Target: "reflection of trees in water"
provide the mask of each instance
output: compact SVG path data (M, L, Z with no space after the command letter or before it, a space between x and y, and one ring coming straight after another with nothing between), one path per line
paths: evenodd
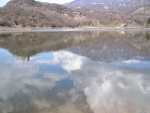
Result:
M95 113L104 112L112 112L116 113L117 111L112 111L112 109L117 110L121 110L119 112L134 113L138 110L150 111L149 108L149 94L148 96L149 90L149 71L142 70L130 68L129 70L116 67L105 63L95 62L79 55L67 54L63 52L56 52L58 56L62 56L61 58L56 60L63 60L54 65L63 64L68 64L69 61L69 66L73 67L76 60L71 61L74 59L80 59L81 63L78 63L83 66L79 68L72 69L69 75L74 82L74 84L67 80L66 80L66 75L62 76L64 74L59 72L57 73L48 73L47 71L43 72L39 69L48 65L43 64L37 69L34 63L31 65L33 63L14 62L10 65L3 65L2 63L0 70L1 74L0 78L0 112L30 113L91 113L90 107ZM55 51L67 48L71 48L72 50L79 49L75 51L88 57L87 52L90 52L90 55L94 55L102 60L106 57L106 61L111 61L118 60L121 56L121 61L128 56L135 58L136 55L146 56L142 53L148 52L146 48L149 48L149 41L145 37L145 33L141 33L99 32L66 32L64 33L32 33L10 34L2 34L0 37L0 47L6 48L12 53L17 56L21 56L21 58L27 58L40 52L53 50ZM69 60L68 56L74 57ZM69 87L67 90L65 89L68 85ZM146 98L142 95L147 95ZM99 55L97 53L100 51ZM83 93L84 90L85 96ZM132 52L132 54L128 53ZM137 95L133 95L136 93Z
M150 41L147 40L145 34L147 33L145 32L135 32L131 31L133 32L99 32L99 34L93 38L93 37L90 38L82 43L78 44L78 46L73 48L72 50L77 53L88 57L94 60L98 60L106 62L118 61L121 60L139 58L149 58L150 54L150 50L149 49L150 45Z
M38 53L46 51L55 51L59 50L64 49L73 45L77 43L82 43L86 38L93 37L97 34L89 32L53 32L51 33L19 33L5 34L1 34L0 37L0 47L8 49L11 53L17 56L28 57L29 55L29 57ZM98 31L97 33L99 33Z
M111 61L115 59L117 60L119 59L123 59L127 57L134 57L138 55L141 56L145 55L149 55L149 50L150 44L149 37L150 39L149 32L126 32L122 31L116 32L107 32L91 31L87 31L85 32L55 32L47 33L49 32L41 33L22 33L2 34L0 36L0 47L8 49L11 53L19 57L20 58L21 57L24 59L29 59L31 55L32 56L38 53L48 51L56 51L68 48L73 48L72 50L88 57L95 57L95 60L96 58L101 56L101 61L104 57L106 61ZM110 54L112 55L110 59Z
M146 32L146 39L149 40L150 40L150 33L148 32Z
M28 57L29 55L29 57L36 54L40 52L49 51L54 51L59 50L65 48L70 45L71 45L72 41L69 34L67 35L63 33L18 33L20 34L15 33L13 34L2 34L0 37L0 46L7 49L12 53L17 56Z

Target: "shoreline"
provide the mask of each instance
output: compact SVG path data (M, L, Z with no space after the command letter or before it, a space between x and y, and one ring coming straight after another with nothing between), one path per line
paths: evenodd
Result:
M62 32L77 31L150 31L150 28L145 28L141 27L137 28L139 27L135 28L137 27L129 28L119 28L103 27L78 27L72 28L68 27L54 28L1 28L0 26L0 33L8 33L23 32Z

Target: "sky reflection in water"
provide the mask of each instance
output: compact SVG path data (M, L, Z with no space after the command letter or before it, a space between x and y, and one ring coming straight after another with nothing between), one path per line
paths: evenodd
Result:
M150 62L147 60L131 59L119 61L107 62L97 61L83 55L78 54L70 50L65 49L53 52L51 51L47 52L39 53L31 57L27 63L27 59L21 59L21 57L16 57L6 50L4 49L0 49L0 112L3 113L150 113L150 72Z

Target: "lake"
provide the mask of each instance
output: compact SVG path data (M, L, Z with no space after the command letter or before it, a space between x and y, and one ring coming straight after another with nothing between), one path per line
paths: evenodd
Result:
M125 31L121 30L115 31L101 31L97 30L87 31L89 30L82 31L76 30L78 31L70 31L32 32L28 32L0 33L0 113L150 113L150 31Z

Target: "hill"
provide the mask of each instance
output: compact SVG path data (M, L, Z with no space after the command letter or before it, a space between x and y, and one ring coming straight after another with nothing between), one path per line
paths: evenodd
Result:
M140 5L133 8L129 11L125 13L126 16L131 19L135 22L140 25L142 25L146 24L146 21L147 23L149 16L150 18L150 4L146 4L144 5Z
M2 8L0 8L0 24L1 26L18 27L74 27L79 26L79 22L81 24L86 24L86 19L85 17L84 22L82 22L80 18L83 18L84 16L81 12L73 10L64 6L56 4L52 4L46 3L38 2L34 0L12 0L6 4L7 5ZM75 18L79 17L78 18L78 19Z
M125 0L113 0L109 1L99 0L76 0L73 2L66 4L66 6L56 4L52 4L40 2L38 2L34 0L11 0L11 1L7 3L4 7L0 8L0 27L19 28L36 28L63 27L85 27L89 26L100 27L109 27L113 28L128 27L136 27L145 26L150 15L150 5L145 3L149 3L147 0L143 1L139 0L134 2L129 5L129 1L125 3ZM116 3L124 3L128 4L126 7L120 6L115 6ZM105 7L103 11L103 7L110 3L112 7L107 8ZM135 6L130 9L128 6ZM137 6L137 2L141 3ZM79 9L78 4L80 4L80 8ZM84 7L84 6L88 6L89 7Z
M76 9L89 10L94 11L102 15L99 15L99 17L102 17L98 19L108 21L111 23L116 23L113 25L117 26L121 25L122 26L127 26L134 27L141 26L145 26L145 25L147 21L150 16L150 1L148 0L75 0L75 1L65 4L67 7ZM114 19L109 19L109 18L113 18ZM106 18L103 18L104 17Z

